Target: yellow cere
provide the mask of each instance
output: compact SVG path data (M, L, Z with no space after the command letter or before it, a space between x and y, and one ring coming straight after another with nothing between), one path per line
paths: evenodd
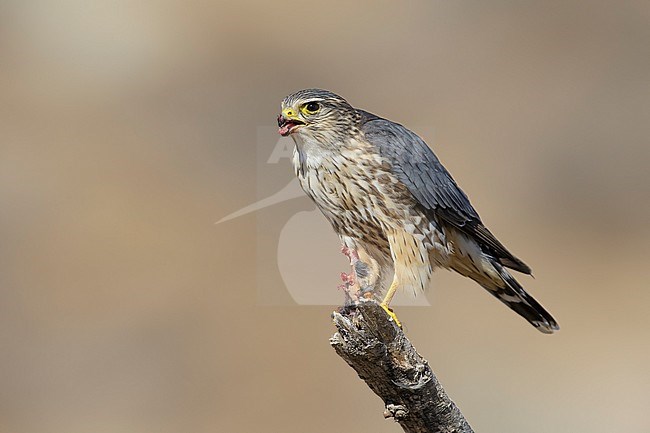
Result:
M291 108L287 108L282 111L282 115L286 118L289 119L293 119L297 118L297 113Z

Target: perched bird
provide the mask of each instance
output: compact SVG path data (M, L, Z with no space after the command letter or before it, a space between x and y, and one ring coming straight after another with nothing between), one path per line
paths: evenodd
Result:
M326 90L306 89L287 96L282 102L278 125L281 136L291 136L295 143L293 165L302 188L329 221L340 238L345 249L352 249L370 261L370 268L376 269L377 279L385 292L381 306L397 321L388 305L398 289L420 291L427 287L434 268L440 267L453 270L474 280L543 333L552 333L560 328L555 320L515 279L506 268L531 275L530 267L509 252L484 225L467 197L429 147L418 135L401 125L351 106L344 98Z

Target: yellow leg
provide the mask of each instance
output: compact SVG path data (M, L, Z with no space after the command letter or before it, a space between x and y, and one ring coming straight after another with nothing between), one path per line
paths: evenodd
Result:
M395 314L389 307L389 305L398 288L398 282L396 278L395 278L392 283L380 305L393 320L401 329L401 323Z

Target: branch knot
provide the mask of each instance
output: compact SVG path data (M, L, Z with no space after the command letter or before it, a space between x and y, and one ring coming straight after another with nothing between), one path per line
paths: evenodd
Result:
M397 421L401 420L401 419L405 418L408 413L408 409L403 405L387 404L384 411L383 416L387 419L392 417Z

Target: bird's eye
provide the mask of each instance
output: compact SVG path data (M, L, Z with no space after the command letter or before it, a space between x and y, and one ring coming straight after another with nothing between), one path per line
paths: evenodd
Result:
M307 114L314 114L319 111L320 107L320 104L316 102L309 102L303 106L303 111Z

